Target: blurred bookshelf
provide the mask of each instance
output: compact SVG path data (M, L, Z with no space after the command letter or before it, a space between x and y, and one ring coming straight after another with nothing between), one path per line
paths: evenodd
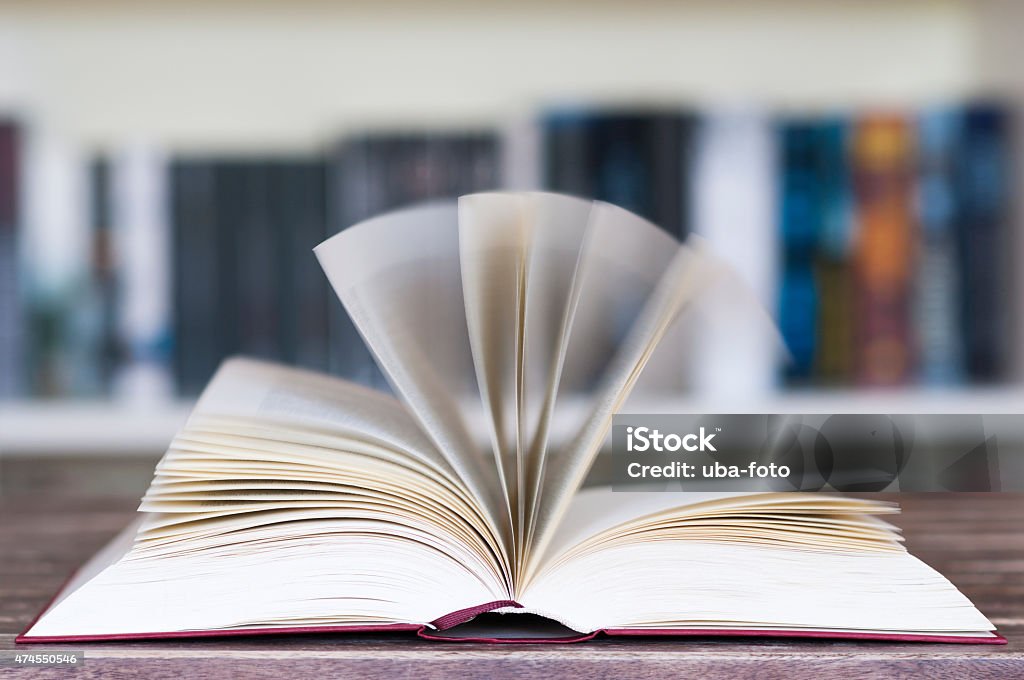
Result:
M1024 291L1022 230L1019 115L1024 92L1015 27L1024 24L1024 6L1000 0L807 3L795 0L615 4L577 0L500 6L448 0L430 8L388 1L372 8L301 0L284 9L260 2L148 3L145 8L110 0L83 9L54 1L1 7L0 57L17 68L0 89L0 454L151 453L162 451L222 357L241 353L323 370L381 388L383 380L309 252L321 239L367 216L408 203L491 189L550 189L611 201L645 216L680 238L699 233L741 274L778 322L792 359L784 364L757 347L727 344L700 359L688 393L631 408L658 411L1018 413L1024 406Z

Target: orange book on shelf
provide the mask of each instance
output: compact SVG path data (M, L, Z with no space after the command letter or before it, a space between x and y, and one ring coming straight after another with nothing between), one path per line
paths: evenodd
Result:
M915 235L912 208L912 137L910 123L896 115L875 114L862 118L855 126L853 144L853 174L857 228L854 259L855 289L855 376L858 383L877 386L904 384L910 377L913 358L909 308Z

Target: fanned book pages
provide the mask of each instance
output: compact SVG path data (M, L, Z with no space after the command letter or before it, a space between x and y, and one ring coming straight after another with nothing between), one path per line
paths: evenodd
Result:
M640 377L671 375L681 347L672 334L721 268L698 242L681 244L648 222L611 205L540 193L492 193L390 213L344 230L315 249L321 265L393 389L394 396L326 376L247 359L230 359L217 372L156 470L137 522L79 571L18 641L41 642L300 632L406 631L437 639L583 640L599 635L763 635L999 643L990 622L944 577L902 549L898 530L880 517L898 510L881 502L818 494L625 492L581 486L617 411Z

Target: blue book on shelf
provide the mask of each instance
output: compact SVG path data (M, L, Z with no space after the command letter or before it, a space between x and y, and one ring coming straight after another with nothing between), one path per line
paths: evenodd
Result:
M778 319L781 332L792 359L783 369L786 382L797 383L807 382L813 377L816 349L818 309L818 291L814 273L814 260L821 229L821 192L818 160L817 125L810 121L783 121L779 128L779 192L779 222L782 265Z
M853 204L849 153L850 123L846 118L832 116L819 121L817 133L817 154L819 202L821 214L818 224L820 229L815 260L818 295L816 378L825 383L834 384L848 383L853 377L853 322L854 318L852 262L854 235Z
M922 382L929 384L952 384L961 382L964 376L963 353L959 321L960 289L957 266L956 231L957 207L954 172L957 142L961 127L960 110L944 107L936 107L922 113L917 122L917 152L918 162L916 207L919 224L919 248L913 306L915 334L918 347L918 368Z
M1006 378L1008 364L1009 305L1006 294L1009 287L1009 191L1011 164L1010 151L1010 122L1008 112L998 104L978 103L965 107L959 139L956 180L958 212L957 235L962 286L961 321L968 378L976 382L991 382Z

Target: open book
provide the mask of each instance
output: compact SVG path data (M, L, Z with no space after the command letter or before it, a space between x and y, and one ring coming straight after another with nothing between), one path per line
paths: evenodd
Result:
M903 550L897 529L878 517L898 510L889 504L831 495L759 493L738 494L621 492L581 486L617 411L643 373L660 380L673 372L679 348L670 334L720 269L699 243L680 244L651 224L614 206L548 194L482 194L387 214L349 228L315 249L328 278L393 387L395 397L327 376L246 359L229 360L220 368L162 460L141 505L139 520L79 571L18 641L33 642L313 631L409 630L431 638L587 639L597 634L727 634L1000 642L990 623L947 579Z

